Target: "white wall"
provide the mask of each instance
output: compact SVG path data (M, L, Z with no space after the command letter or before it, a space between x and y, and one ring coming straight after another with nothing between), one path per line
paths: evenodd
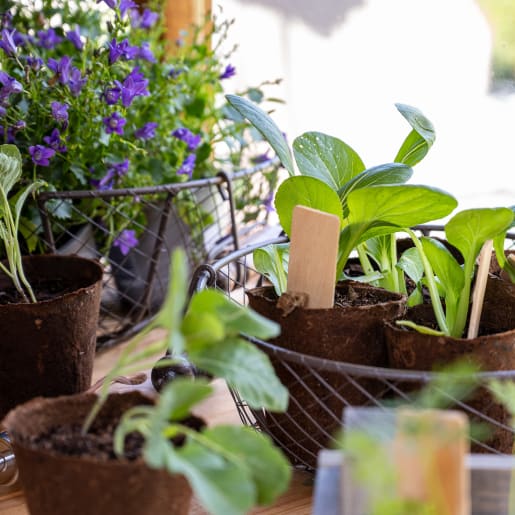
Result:
M515 205L515 153L515 95L494 98L488 93L491 38L489 26L473 0L221 0L217 3L226 17L236 19L228 42L240 44L233 60L238 72L231 86L240 87L279 77L285 79L281 86L268 92L281 97L288 103L273 116L291 140L305 130L319 130L339 137L355 148L368 166L392 160L409 127L393 106L396 101L419 107L433 122L437 131L437 141L427 158L416 168L415 181L448 189L462 201L462 205Z

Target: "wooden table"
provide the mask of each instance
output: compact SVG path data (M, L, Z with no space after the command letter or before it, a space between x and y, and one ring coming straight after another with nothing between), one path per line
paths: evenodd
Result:
M301 471L295 471L289 490L282 496L278 500L273 506L254 510L251 514L272 515L286 514L305 515L311 514L314 475ZM213 384L215 391L213 396L196 411L211 424L228 423L240 424L240 420L235 406L228 390L223 381L217 380ZM22 492L17 491L0 497L0 514L5 515L29 515ZM123 348L122 344L113 349L99 354L96 358L93 381L104 376ZM189 515L207 515L206 511L194 499ZM151 341L157 335L151 335L143 345Z

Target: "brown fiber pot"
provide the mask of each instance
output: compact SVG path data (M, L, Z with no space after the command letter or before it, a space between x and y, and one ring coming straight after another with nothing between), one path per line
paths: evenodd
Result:
M16 460L19 468L20 479L31 515L166 515L170 514L187 515L192 492L184 476L172 476L163 471L148 468L141 460L131 461L112 460L101 461L92 456L72 457L41 449L30 442L54 427L72 424L82 424L96 397L92 394L79 394L49 399L37 398L14 409L4 420L13 441ZM134 406L151 402L139 392L110 395L106 404L93 424L101 426L115 426L123 412Z
M76 393L87 389L91 382L102 281L102 268L97 262L80 257L45 255L28 257L23 260L26 275L34 287L40 278L58 279L70 286L71 291L55 298L35 303L5 304L0 306L0 421L11 408L36 396L53 396ZM0 292L11 286L10 279L0 274Z
M383 335L383 320L392 320L401 316L405 310L405 297L401 295L353 281L338 284L337 291L344 295L348 294L350 288L356 298L372 292L376 299L374 304L311 310L296 309L285 318L277 306L277 297L271 287L258 288L247 292L250 306L259 313L281 325L281 335L270 343L282 349L327 360L379 367L387 365L387 353ZM382 387L380 382L370 379L362 379L357 386L342 374L287 361L284 355L263 348L269 355L280 380L289 390L290 400L287 412L283 414L269 414L258 421L293 461L315 468L318 451L326 446L340 425L344 405L362 405L370 402L365 391L372 397L378 396Z
M515 369L515 292L506 287L505 281L490 276L488 283L483 312L481 319L479 337L471 339L428 335L400 328L392 323L386 323L385 332L391 368L427 371L432 370L436 367L455 362L461 359L468 359L479 365L482 371L510 371ZM510 419L508 412L498 403L493 401L492 396L483 388L479 388L471 397L465 401L467 405L502 424L509 425ZM490 437L483 443L499 452L512 454L513 434L509 431L492 425ZM409 310L406 318L422 325L430 325L435 324L431 306L422 305ZM486 452L482 446L473 446L473 452ZM476 421L482 421L480 416Z

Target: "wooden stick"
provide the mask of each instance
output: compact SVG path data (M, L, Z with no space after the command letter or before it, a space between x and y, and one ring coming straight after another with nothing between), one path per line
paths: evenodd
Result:
M397 473L398 481L397 488L399 496L403 499L429 503L437 515L470 515L469 477L466 468L466 457L468 449L468 421L465 414L455 411L401 409L397 415L397 432L393 444L393 459Z
M472 307L470 320L468 329L467 338L471 339L477 337L487 282L493 245L493 240L487 240L483 246L479 256L479 266L476 276L476 280L472 298Z
M337 216L303 206L295 206L293 213L287 287L288 293L307 294L307 303L304 307L310 309L327 309L333 307L336 276L336 265L338 253L338 244L340 228L340 221Z

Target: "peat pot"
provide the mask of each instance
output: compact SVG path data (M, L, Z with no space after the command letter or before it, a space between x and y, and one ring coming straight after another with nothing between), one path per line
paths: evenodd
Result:
M49 399L37 398L13 409L4 421L12 440L21 483L31 515L53 515L62 514L85 515L187 515L192 492L184 476L172 476L163 471L148 468L138 456L133 459L118 459L111 455L111 435L122 414L131 407L153 402L141 393L134 392L111 394L96 419L86 438L65 432L70 427L80 428L97 397L93 394L80 394ZM102 440L99 445L93 444L97 440ZM86 442L90 442L85 452Z
M25 273L38 298L39 292L46 297L36 303L0 303L0 420L15 406L37 396L54 396L82 392L90 386L95 350L96 334L102 282L102 267L95 261L73 256L42 255L23 258ZM9 278L0 274L0 291L4 297L13 289Z
M437 367L455 362L461 359L467 359L478 365L482 371L515 371L515 290L506 282L491 276L488 280L483 311L481 318L478 337L471 339L429 335L399 327L390 322L385 324L385 333L391 367L397 369L405 369L423 371L429 371ZM494 401L490 393L484 388L479 388L471 398L466 399L466 405L470 407L469 416L475 409L479 414L470 418L474 421L487 422L488 417L496 422L490 425L490 435L483 446L472 446L473 452L483 452L488 451L512 454L513 433L500 425L510 426L510 416L502 405ZM422 325L434 326L435 319L430 305L421 305L408 310L406 318Z
M287 412L283 414L254 414L263 428L293 461L315 468L318 451L326 446L341 424L341 418L344 406L366 404L381 393L382 384L374 379L352 379L341 373L324 370L316 370L302 362L302 356L306 355L336 362L344 362L375 367L387 366L387 353L383 335L383 321L396 319L405 313L405 296L353 281L344 281L337 286L334 309L308 309L296 308L286 316L277 306L277 297L272 287L257 288L247 292L250 306L262 315L281 324L281 335L269 343L273 344L262 348L270 357L279 378L289 391L290 399ZM284 358L291 351L297 354L293 362Z

